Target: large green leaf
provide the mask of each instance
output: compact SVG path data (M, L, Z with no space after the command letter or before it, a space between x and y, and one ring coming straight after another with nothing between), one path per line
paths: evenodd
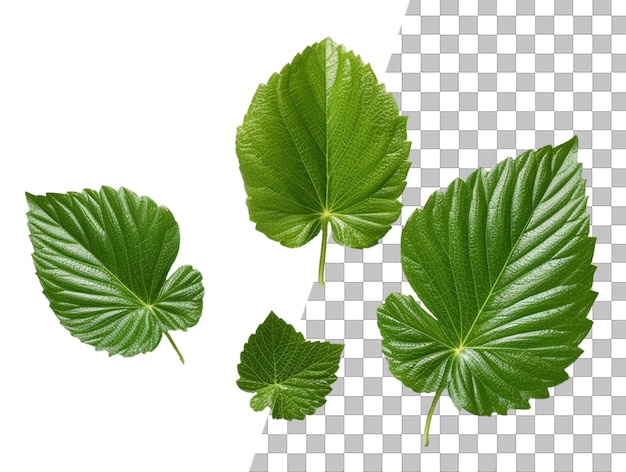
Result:
M331 384L337 379L336 374L339 367L343 344L315 341L306 341L304 336L272 312L250 337L241 354L241 361L238 367L239 378L236 383L242 390L248 392L256 392L250 402L251 407L256 411L260 411L267 407L271 409L273 418L294 419L304 419L305 415L311 414L326 402L326 396L331 390Z
M307 243L322 230L322 248L320 260L319 281L323 285L324 262L329 223L335 241L341 245L357 248L372 247L383 237L400 215L401 205L397 199L403 191L409 166L408 157L410 145L406 140L406 117L400 115L395 99L377 80L370 66L363 63L360 58L328 38L307 48L277 74L272 75L266 85L259 86L242 124L237 130L236 149L247 194L250 219L256 223L256 229L287 247L298 247Z
M508 409L529 408L529 398L547 398L548 388L568 379L565 370L582 352L578 346L590 329L592 322L586 317L597 294L591 290L595 267L591 264L595 240L589 236L589 217L586 211L585 184L577 158L577 139L573 139L557 147L545 147L499 163L490 172L480 169L469 176L466 182L456 179L446 191L433 193L423 209L415 211L404 228L401 243L401 259L405 275L426 309L422 308L411 296L392 293L378 310L378 323L383 339L383 350L393 374L409 387L418 392L436 392L426 427L426 443L431 412L446 387L455 405L477 415L506 414Z
M49 193L44 196L26 195L30 210L27 215L31 241L34 247L33 257L37 273L51 307L64 327L78 339L110 354L130 356L155 350L164 333L183 362L182 356L169 334L169 330L185 330L198 322L202 311L203 286L201 274L189 265L181 266L167 279L168 273L177 255L179 246L179 228L170 211L146 197L140 197L123 187L118 191L105 186L99 192L92 190L63 194Z

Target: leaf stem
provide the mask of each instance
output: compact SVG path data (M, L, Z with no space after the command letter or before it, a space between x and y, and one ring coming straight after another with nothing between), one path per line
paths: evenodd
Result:
M437 404L442 393L445 388L444 384L436 393L429 410L425 426L424 433L424 445L426 448L429 444L429 431L431 420L435 410Z
M326 252L327 247L328 231L328 221L325 217L323 221L322 236L322 242L320 258L318 274L318 282L320 287L324 287L324 275Z
M185 363L183 355L181 353L167 330L163 330L164 333L167 338L178 355L179 359L183 365Z

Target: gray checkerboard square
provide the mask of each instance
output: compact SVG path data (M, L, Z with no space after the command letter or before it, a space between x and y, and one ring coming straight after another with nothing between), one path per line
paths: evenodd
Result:
M482 454L478 456L478 467L481 472L497 472L497 456L494 454Z
M347 347L339 377L325 406L303 421L288 424L269 418L263 433L267 438L267 448L254 456L250 472L300 471L464 471L494 472L506 470L559 472L620 471L626 456L626 342L626 183L623 151L626 147L626 7L616 0L499 2L495 0L425 2L410 0L395 50L390 52L387 77L382 78L409 119L408 130L411 145L409 183L401 199L405 207L398 225L436 189L445 188L455 176L465 177L479 166L490 168L504 158L530 148L562 142L576 133L579 137L579 155L587 182L593 235L597 238L595 285L599 295L591 313L595 327L582 345L585 352L569 371L572 378L552 389L550 398L532 401L530 410L511 411L507 416L476 417L456 410L445 393L434 412L429 447L423 448L421 434L433 394L416 394L393 378L382 355L375 309L390 292L411 290L401 272L398 228L390 232L376 248L329 251L326 289L313 284L304 314L302 328L309 339L343 340Z

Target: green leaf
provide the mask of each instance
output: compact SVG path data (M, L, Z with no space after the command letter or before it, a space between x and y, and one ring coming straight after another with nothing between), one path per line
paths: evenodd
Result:
M271 409L273 418L291 419L304 419L305 415L311 414L326 402L326 396L331 390L331 384L337 379L336 375L344 345L317 341L313 342L305 340L304 336L271 311L265 320L249 338L242 351L238 371L240 378L236 381L239 388L247 392L256 392L250 403L253 410L260 411L267 407Z
M423 304L424 309L410 296L392 293L378 309L378 323L383 339L383 349L393 375L417 392L437 392L425 428L425 443L434 406L445 388L457 407L477 415L506 414L508 409L529 408L529 398L548 398L548 389L568 379L565 369L583 352L578 346L588 333L592 324L587 315L597 294L591 290L595 268L592 264L595 238L589 237L589 217L586 211L585 183L577 158L577 142L575 138L557 147L545 147L499 163L490 172L480 169L469 176L466 182L456 179L446 191L433 193L423 209L415 211L404 228L401 243L402 266L407 279Z
M362 248L374 246L388 231L400 215L401 203L397 200L406 184L410 143L406 141L406 116L400 116L395 99L377 80L370 66L364 64L360 57L328 38L307 48L277 74L272 75L267 84L259 86L242 124L237 130L236 149L246 190L250 218L262 233L288 247L298 247L308 243L322 230L322 246L319 271L319 283L323 286L323 274L329 223L335 241L343 246Z
M31 241L34 247L33 257L37 274L52 308L63 326L74 336L99 350L107 350L109 355L118 354L130 356L155 350L164 333L184 363L183 358L169 334L170 330L185 330L198 322L202 311L203 286L201 274L189 265L181 266L167 279L168 273L177 255L179 246L179 228L170 211L146 197L140 197L125 188L117 190L103 186L100 192L89 190L64 194L49 193L44 196L26 195L29 206L27 215Z

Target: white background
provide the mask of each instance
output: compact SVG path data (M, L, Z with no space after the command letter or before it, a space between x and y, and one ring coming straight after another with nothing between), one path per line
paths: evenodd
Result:
M312 2L270 0L210 1L0 1L0 264L0 471L58 471L248 471L254 453L263 450L261 433L267 414L253 412L248 405L250 395L236 388L236 367L243 344L271 309L303 331L300 319L317 271L319 238L300 250L287 249L259 234L248 219L244 191L234 150L235 134L256 88L306 46L329 36L360 54L382 80L391 52L399 52L398 34L408 0L320 0ZM112 357L78 341L60 326L42 293L30 256L24 193L68 192L103 186L125 186L170 208L181 226L181 248L175 266L189 262L203 273L206 292L204 314L199 324L188 332L171 333L188 362L183 366L165 339L154 353L130 358Z

